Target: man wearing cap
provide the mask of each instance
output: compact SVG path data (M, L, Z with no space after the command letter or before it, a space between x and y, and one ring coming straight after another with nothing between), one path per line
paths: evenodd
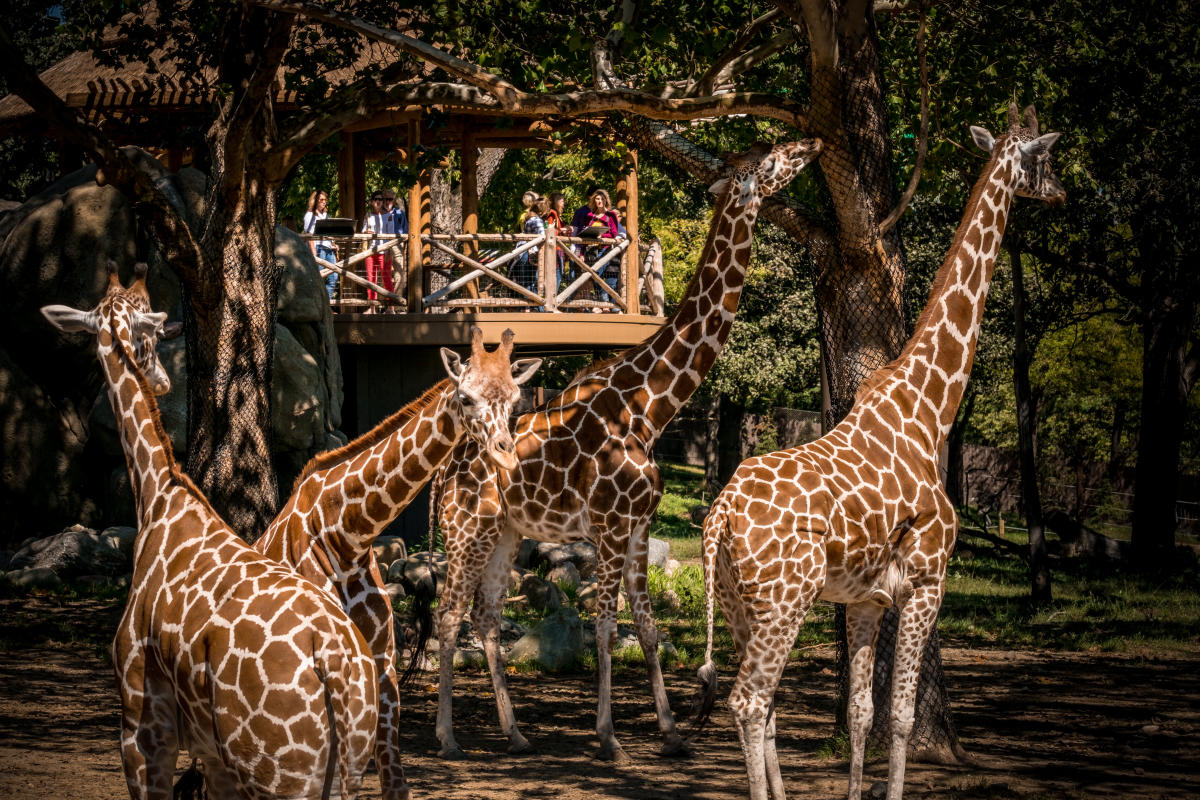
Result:
M385 191L376 191L370 197L370 210L364 221L363 232L378 235L394 233L395 218L392 213L384 211ZM389 292L393 292L392 269L392 258L389 250L368 255L366 259L366 276L369 281L382 286ZM391 245L394 240L380 238L368 240L371 248ZM377 291L367 288L367 299L372 300L378 299Z

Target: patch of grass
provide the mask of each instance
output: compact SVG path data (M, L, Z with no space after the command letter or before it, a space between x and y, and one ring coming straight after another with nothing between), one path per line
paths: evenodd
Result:
M703 468L680 464L659 463L664 485L664 493L650 530L650 536L670 541L672 557L680 561L699 560L701 551L701 528L692 522L691 514L695 508L708 505L711 499L703 489Z
M951 558L939 629L945 640L957 645L1115 652L1140 654L1196 652L1195 632L1200 626L1200 595L1195 591L1200 575L1193 566L1172 574L1140 575L1121 566L1083 560L1060 562L1051 572L1053 602L1045 607L1031 604L1028 567L1018 558L980 557Z

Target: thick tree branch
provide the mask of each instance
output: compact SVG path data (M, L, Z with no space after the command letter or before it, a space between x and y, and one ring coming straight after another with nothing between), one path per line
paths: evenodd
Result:
M448 54L420 40L389 29L382 28L357 17L330 9L315 3L298 0L248 0L253 4L276 11L302 15L308 18L325 22L362 35L369 39L393 46L397 49L433 66L438 67L493 96L505 107L517 101L522 93L507 81L471 63Z
M836 67L838 60L837 22L834 9L829 0L800 0L800 16L807 29L812 55L812 65L814 69ZM796 16L794 7L791 3L780 1L775 3L795 20Z
M886 235L904 213L915 194L922 172L928 144L929 114L929 87L927 61L926 31L927 13L923 6L921 10L917 38L918 60L919 66L921 97L920 128L918 136L917 154L913 172L908 185L896 206L880 224L880 237Z
M95 126L89 123L45 85L24 59L4 29L0 27L0 61L10 90L26 101L34 110L69 141L91 155L99 167L97 183L112 185L136 203L142 203L169 260L190 288L198 282L198 246L188 225L186 204L164 179L168 174L158 161L138 148L119 148Z
M730 46L717 57L709 68L686 92L687 97L713 93L714 88L723 84L722 75L734 74L731 65L743 57L751 43L761 32L783 15L777 7L765 13L752 21Z

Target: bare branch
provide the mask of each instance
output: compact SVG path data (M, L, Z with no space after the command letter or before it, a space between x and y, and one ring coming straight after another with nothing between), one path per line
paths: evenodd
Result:
M921 96L921 113L916 160L913 172L908 185L896 206L880 224L879 237L885 236L902 216L914 196L922 173L924 160L927 152L929 119L929 88L927 58L926 31L927 13L922 6L917 36L917 41Z
M761 32L782 16L782 12L777 8L769 11L755 19L750 24L724 52L717 57L709 68L685 94L691 96L713 93L714 88L726 82L720 77L733 71L728 68L732 63L741 58L751 43Z
M384 29L352 15L345 14L305 0L248 0L253 4L272 10L297 14L334 25L360 34L372 40L391 45L399 50L458 77L470 85L478 87L494 97L506 106L515 101L523 94L507 81L471 63L455 57L417 39L392 30Z
M90 124L44 84L40 78L25 61L5 30L0 27L0 61L10 90L26 101L36 112L69 141L91 155L98 165L97 183L112 185L133 201L143 204L168 259L192 289L198 282L198 246L186 221L186 203L165 183L166 170L151 156L138 148L119 148L95 126Z

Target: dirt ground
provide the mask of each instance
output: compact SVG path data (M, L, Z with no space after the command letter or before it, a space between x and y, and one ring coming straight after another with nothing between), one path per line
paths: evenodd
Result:
M953 767L909 763L906 798L1048 798L1200 798L1200 656L1150 659L1108 655L945 648L943 652L951 697L962 741L977 763ZM595 677L515 674L509 680L523 732L539 748L536 756L506 757L485 673L458 673L455 710L458 739L471 758L462 762L439 761L433 728L437 702L432 676L422 678L407 698L406 768L417 797L503 800L534 797L726 800L746 796L741 754L730 718L720 703L712 725L684 759L664 759L657 755L658 736L644 673L630 669L615 680L614 711L618 734L634 761L619 767L594 760ZM119 715L113 677L98 642L113 619L113 605L82 601L52 608L99 633L90 640L67 645L49 642L0 653L0 798L64 798L96 800L127 797L116 745ZM833 698L832 653L816 651L789 668L778 697L780 750L789 797L838 799L846 793L846 761L818 755L831 727ZM40 624L52 607L39 600L0 600L0 626L10 635L12 618ZM688 708L695 681L689 670L667 673L672 705L677 711ZM886 762L878 758L867 765L865 787L886 777ZM368 774L365 797L378 797L378 778ZM733 680L728 671L721 675L723 697Z

